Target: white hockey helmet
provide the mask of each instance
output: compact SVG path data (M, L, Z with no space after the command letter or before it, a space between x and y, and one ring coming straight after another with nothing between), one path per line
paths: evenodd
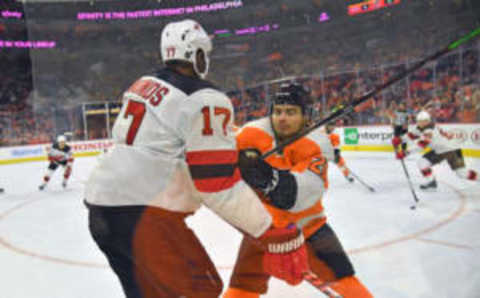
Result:
M429 122L431 121L431 117L429 113L425 111L422 111L417 114L416 119L417 122L422 121L429 121Z
M59 135L56 140L58 142L56 143L66 142L66 137L63 135Z
M212 43L209 36L200 24L190 18L182 21L169 23L164 28L162 32L160 45L161 55L164 62L175 60L186 61L192 63L195 71L202 79L206 77L209 69L209 55L212 49ZM198 50L202 50L204 54L206 64L203 72L198 69L196 58L196 54Z

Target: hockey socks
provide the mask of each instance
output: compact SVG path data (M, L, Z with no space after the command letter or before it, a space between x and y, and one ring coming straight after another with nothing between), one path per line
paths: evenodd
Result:
M373 296L363 284L354 276L349 276L333 282L330 286L333 290L340 294L345 298L373 298Z
M473 181L478 181L479 177L478 178L478 173L474 170L470 170L465 168L461 168L456 170L455 171L457 175L458 176L463 179L467 179Z

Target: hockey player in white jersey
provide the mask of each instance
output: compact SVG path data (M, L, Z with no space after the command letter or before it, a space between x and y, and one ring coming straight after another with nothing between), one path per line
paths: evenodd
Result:
M185 218L204 205L245 234L257 239L258 245L267 251L264 263L271 274L292 284L298 284L308 267L303 235L295 224L284 228L272 228L272 219L253 190L242 180L237 163L238 154L232 129L233 109L229 99L203 78L207 75L211 42L203 28L195 21L186 20L167 24L161 34L161 54L166 67L154 74L141 77L124 93L122 109L113 127L114 148L103 158L91 174L86 185L85 201L89 211L89 228L92 236L117 275L127 298L181 297L216 298L221 294L223 285L216 268L198 239L185 223Z
M419 150L428 149L432 149L420 158L417 163L418 167L427 182L419 187L425 190L432 190L437 188L437 183L431 167L445 160L446 160L453 171L461 178L474 181L478 181L478 175L476 171L466 168L465 161L461 149L453 141L453 136L439 127L433 122L429 113L425 111L422 111L416 115L416 125L413 129L409 129L407 134L402 137L394 137L392 142L396 150L396 155L398 159L403 159L409 152L400 148L402 143L408 142L416 144Z
M72 167L74 159L72 153L71 148L66 142L66 137L60 134L48 152L48 156L49 164L47 171L43 178L43 183L39 186L39 190L43 190L47 185L51 177L58 167L62 166L64 169L62 185L65 188L67 185L68 180L72 172Z

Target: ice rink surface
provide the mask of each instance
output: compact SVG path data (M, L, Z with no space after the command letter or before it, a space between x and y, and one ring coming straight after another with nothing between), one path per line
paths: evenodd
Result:
M347 164L353 171L376 189L374 194L358 183L349 184L334 165L329 165L330 189L324 200L329 222L338 235L350 255L358 276L376 297L387 298L480 298L480 184L461 180L444 163L433 168L440 184L437 192L421 192L418 188L421 178L415 163L418 155L408 158L407 164L421 202L416 210L410 210L413 199L400 163L394 159L392 153L345 153ZM123 297L119 283L90 237L87 227L87 211L82 202L85 179L98 160L94 157L76 159L70 184L65 190L60 186L62 176L58 170L44 192L37 191L48 163L38 162L0 166L0 186L7 191L0 196L0 298L110 298ZM197 214L189 218L188 223L197 233L223 277L226 289L241 235L204 207ZM271 280L269 293L263 297L281 298L302 297L324 297L306 282L293 288L280 281ZM480 160L467 159L467 165L480 172Z

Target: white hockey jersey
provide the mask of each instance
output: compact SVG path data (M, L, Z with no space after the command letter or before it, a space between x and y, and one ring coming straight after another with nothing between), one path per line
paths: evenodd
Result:
M236 144L232 128L233 108L229 99L222 93L205 81L180 75L168 69L160 70L155 76L145 76L136 81L124 94L122 108L113 128L114 148L104 156L91 174L86 185L85 199L89 204L104 206L125 206L142 205L158 207L171 211L184 212L193 212L204 204L228 222L246 232L256 237L262 234L271 224L271 217L254 193L241 178L236 162L237 156Z
M403 140L410 143L414 143L421 149L428 148L432 149L435 153L440 154L450 151L459 149L459 147L453 140L454 136L444 130L433 123L432 123L427 126L423 128L419 128L416 124L413 128L409 128L408 133L402 137Z
M73 161L73 157L72 153L71 148L69 145L65 144L63 148L61 150L57 142L55 142L52 146L52 147L48 149L48 157L50 161L57 163L64 163L68 162Z

